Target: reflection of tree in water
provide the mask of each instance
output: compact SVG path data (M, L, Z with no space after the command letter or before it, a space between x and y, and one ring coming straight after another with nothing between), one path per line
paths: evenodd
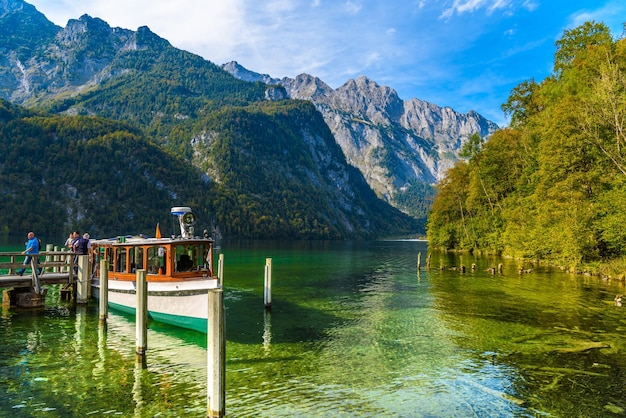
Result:
M480 361L500 366L510 371L511 386L507 391L523 402L525 408L559 416L601 416L608 413L624 413L626 406L622 396L626 379L621 372L625 347L619 325L623 314L613 301L621 285L603 282L598 279L567 275L539 269L521 276L509 269L507 274L493 276L483 272L473 275L461 275L454 271L433 272L433 293L447 326L460 333L454 338L458 346L473 351Z

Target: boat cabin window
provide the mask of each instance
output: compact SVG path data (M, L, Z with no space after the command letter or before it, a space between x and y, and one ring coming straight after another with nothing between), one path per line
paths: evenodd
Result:
M144 262L143 257L144 249L141 247L133 247L129 249L129 258L131 262L131 273L135 273L137 269L144 269Z
M166 251L164 247L156 246L152 246L147 249L148 264L147 269L148 274L165 274L165 257Z
M114 258L113 256L114 252L113 248L109 247L106 248L106 253L105 257L107 261L109 271L113 271L114 263Z
M195 245L178 245L174 247L175 253L176 271L179 272L198 270L202 268L206 268L208 261L204 260L208 257L208 245L200 244Z
M127 257L127 249L125 248L119 247L117 248L116 269L114 269L118 272L125 273L127 272L127 267L126 263Z

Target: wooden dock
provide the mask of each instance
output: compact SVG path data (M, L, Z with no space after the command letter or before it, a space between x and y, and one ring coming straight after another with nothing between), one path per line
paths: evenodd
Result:
M74 287L76 280L76 276L74 272L75 254L59 251L45 251L38 255L38 264L35 263L35 257L31 257L31 264L24 266L23 261L26 256L20 252L10 252L0 253L0 271L7 272L0 275L0 289L3 289L3 303L21 306L39 306L43 304L47 289L42 286L63 284L62 297L71 298L74 293ZM15 272L23 268L27 268L23 275L19 275ZM37 272L41 269L41 273Z
M0 276L0 289L15 287L32 287L32 275L28 270L24 276L12 275L8 275ZM40 286L46 285L63 284L72 284L73 282L69 272L55 273L44 272L43 274L38 276Z

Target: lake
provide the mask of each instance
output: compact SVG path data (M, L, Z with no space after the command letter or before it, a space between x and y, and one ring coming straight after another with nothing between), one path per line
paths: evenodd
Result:
M514 260L433 252L430 271L426 269L427 243L419 241L307 242L223 241L226 320L226 416L293 417L521 417L624 416L626 412L626 310L613 302L617 294L626 293L622 282L567 274L537 265L524 264L525 274L518 274L519 263ZM58 299L58 289L50 288L45 309L26 311L2 307L0 322L0 415L15 417L71 417L104 416L163 417L206 417L206 335L151 322L145 366L136 362L134 319L111 312L106 330L98 325L98 303L75 307ZM264 259L272 257L272 310L266 313L263 302ZM502 262L502 273L488 271ZM418 252L423 266L417 271ZM4 250L19 248L5 243Z

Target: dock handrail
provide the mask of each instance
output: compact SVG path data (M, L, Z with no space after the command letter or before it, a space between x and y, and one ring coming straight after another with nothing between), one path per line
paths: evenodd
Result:
M39 293L40 289L39 280L37 273L37 269L42 269L42 271L58 273L68 273L68 283L72 283L75 281L74 272L76 254L65 251L43 251L38 254L38 263L35 265L35 257L32 257L30 266L24 266L23 260L27 255L17 252L0 252L0 271L7 271L4 273L0 273L0 276L12 275L16 275L16 270L26 267L31 269L31 274L33 282L33 288ZM8 258L10 261L4 261Z

